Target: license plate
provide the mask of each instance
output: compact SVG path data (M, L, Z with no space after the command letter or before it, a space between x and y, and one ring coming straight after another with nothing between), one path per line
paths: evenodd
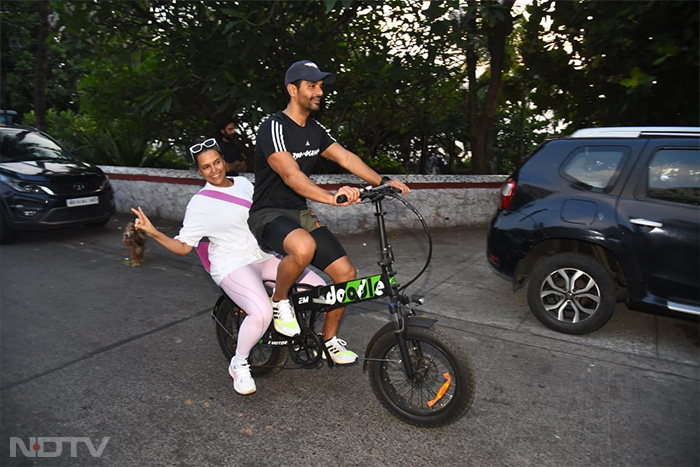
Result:
M75 207L89 205L99 204L99 199L96 195L91 197L89 197L70 199L66 199L66 203L68 207Z

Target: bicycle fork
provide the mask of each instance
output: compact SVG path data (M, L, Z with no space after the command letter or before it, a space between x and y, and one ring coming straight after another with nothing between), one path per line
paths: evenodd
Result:
M375 208L375 215L377 221L381 259L378 263L389 284L389 299L390 297L389 309L392 321L394 325L396 337L405 373L409 379L415 380L415 373L409 353L406 335L405 318L402 313L401 295L399 292L399 286L394 279L396 274L393 268L394 257L392 249L388 242L388 239L385 222L385 214L381 202L374 202Z

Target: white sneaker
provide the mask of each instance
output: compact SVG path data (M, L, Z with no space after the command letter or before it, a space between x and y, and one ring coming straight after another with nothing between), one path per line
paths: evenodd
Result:
M275 330L284 336L291 337L298 335L301 331L294 312L288 299L281 300L277 302L271 300L273 309L273 321Z
M244 359L240 364L235 356L231 361L229 368L229 372L233 380L233 387L236 392L243 395L247 395L256 392L256 386L254 380L251 375L250 368L247 359Z
M326 347L334 363L341 365L354 363L358 357L354 352L346 349L347 343L341 339L338 339L336 335L333 338L325 342ZM325 352L322 357L325 359Z

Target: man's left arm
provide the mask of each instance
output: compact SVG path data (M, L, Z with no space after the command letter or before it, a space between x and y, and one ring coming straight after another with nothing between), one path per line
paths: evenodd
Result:
M348 150L338 143L334 142L320 154L324 157L335 162L348 171L369 183L373 185L381 185L383 177L367 165L360 157ZM404 194L410 193L410 189L403 183L397 180L392 179L387 182L392 186L400 190Z

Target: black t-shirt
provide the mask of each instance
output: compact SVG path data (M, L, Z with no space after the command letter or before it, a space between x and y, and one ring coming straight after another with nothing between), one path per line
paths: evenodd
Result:
M223 141L221 137L216 137L216 140L222 152L223 157L226 162L230 163L238 161L243 161L243 157L241 151L235 143L227 142Z
M313 118L308 118L305 127L299 126L283 112L278 112L261 124L258 131L255 152L255 188L251 212L268 207L303 210L307 208L306 199L295 192L284 183L282 179L268 164L267 158L274 153L285 151L291 153L298 164L302 172L309 176L314 172L320 154L336 141L326 128Z

